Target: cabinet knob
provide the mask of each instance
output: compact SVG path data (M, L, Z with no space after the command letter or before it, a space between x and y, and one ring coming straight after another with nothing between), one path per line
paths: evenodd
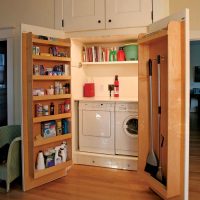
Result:
M110 19L107 21L110 23L113 21Z
M98 20L98 23L101 23L101 20Z

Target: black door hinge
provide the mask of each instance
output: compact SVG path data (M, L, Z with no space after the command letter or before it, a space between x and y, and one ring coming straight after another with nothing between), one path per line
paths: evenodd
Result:
M62 27L64 27L64 19L62 19Z
M151 16L152 22L153 24L153 9L151 12Z

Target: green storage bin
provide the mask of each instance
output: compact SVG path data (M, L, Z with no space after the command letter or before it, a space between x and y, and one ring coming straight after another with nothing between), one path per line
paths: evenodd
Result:
M131 61L138 60L138 45L136 44L131 43L133 44L128 44L124 46L123 47L126 57L126 61Z

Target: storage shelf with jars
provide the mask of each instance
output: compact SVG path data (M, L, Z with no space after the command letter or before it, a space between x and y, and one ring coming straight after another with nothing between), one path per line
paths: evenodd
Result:
M118 44L112 43L114 44L105 44L101 44L95 45L87 44L83 46L83 50L82 54L83 56L83 60L82 65L104 65L123 64L138 64L138 48L137 44L133 43L127 44Z
M67 141L66 139L61 141L56 141L52 144L46 144L42 146L35 146L34 151L35 154L34 159L35 162L34 177L36 179L54 172L56 172L62 169L64 170L72 164L71 157L71 150L68 148L71 148L71 140L68 139Z
M40 137L34 140L34 147L39 146L46 145L44 144L49 144L54 142L61 141L65 140L70 139L72 138L72 134L71 133L67 133L67 134L58 135L54 137L46 138Z
M25 103L28 121L25 126L27 125L27 132L29 139L29 146L25 147L30 154L29 155L30 168L32 168L28 176L28 180L31 182L56 179L66 174L67 167L71 165L72 153L71 112L71 72L70 67L71 63L70 48L70 40L68 39L49 38L44 36L38 36L31 33L25 33L23 36L23 49L25 57L23 61L24 62L23 73L24 82L26 82L27 91L26 96L24 101Z
M72 165L72 161L70 160L65 162L52 167L47 168L42 170L35 170L34 174L34 178L37 179L44 176L54 173L55 173L61 170L65 170L66 168L71 166Z

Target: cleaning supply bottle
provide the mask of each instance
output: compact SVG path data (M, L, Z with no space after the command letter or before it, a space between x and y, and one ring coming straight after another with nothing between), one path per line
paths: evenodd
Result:
M41 151L39 151L37 158L37 162L36 169L39 170L45 169L45 165L43 152Z
M62 161L62 159L60 155L59 154L60 149L61 147L60 146L56 146L55 149L55 154L54 161L55 165L60 164Z
M117 53L117 61L125 61L125 53L122 47L120 47Z
M65 162L66 162L67 158L67 145L66 141L62 141L64 142L61 144L62 150L63 148L62 155L62 161Z
M118 75L115 75L114 88L114 97L119 97L119 86Z

